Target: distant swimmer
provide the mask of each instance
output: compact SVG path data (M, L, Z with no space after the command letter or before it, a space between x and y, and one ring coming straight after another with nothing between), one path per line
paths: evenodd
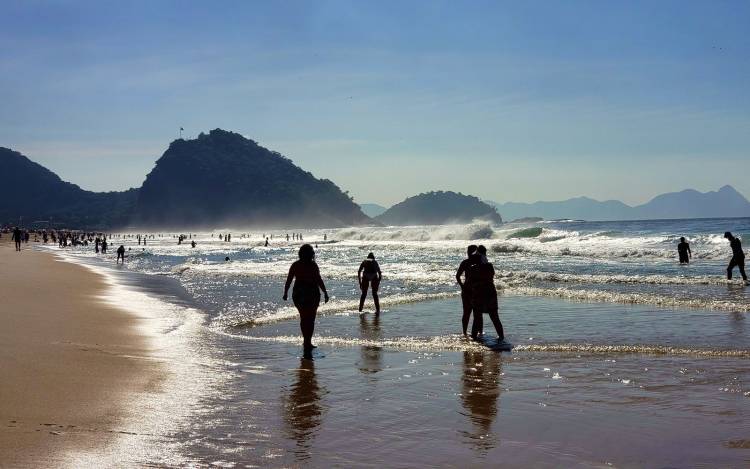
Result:
M380 314L380 309L378 293L379 285L382 279L382 274L378 263L375 259L374 253L370 252L365 260L361 264L358 271L358 282L362 293L361 294L359 306L359 311L362 312L367 295L368 287L371 286L374 303L375 304L376 314Z
M734 267L738 267L743 280L747 283L748 281L744 268L745 260L745 255L741 245L740 239L733 236L731 232L725 232L724 237L729 240L733 255L727 268L727 279L731 281Z
M125 254L125 250L124 245L122 245L116 250L117 256L116 263L119 263L121 259L123 265L124 264Z
M266 237L265 242L265 247L268 247L269 245L269 239L270 238Z
M480 244L477 248L478 262L474 264L470 267L472 284L472 307L476 310L489 315L498 335L498 341L504 341L504 330L498 314L499 307L498 302L497 291L494 282L495 271L493 266L488 260L486 256L486 248Z
M677 247L679 259L680 264L688 264L692 255L689 244L684 237L680 237L680 242Z
M196 243L194 239L191 243L191 247L194 248L196 247Z
M315 253L313 247L307 243L300 247L298 254L299 259L291 265L285 285L283 296L285 302L288 298L288 291L294 279L294 285L292 295L293 302L300 315L300 326L304 341L303 348L305 358L312 358L312 349L316 347L311 342L314 331L315 320L320 301L320 289L324 294L324 301L328 303L329 297L325 285L320 274L319 268L315 261Z
M14 240L15 244L15 250L19 252L21 251L22 235L22 234L21 230L17 227L15 227L12 234L12 240Z
M477 263L480 259L476 255L477 245L471 245L467 247L467 258L463 260L460 264L456 274L456 280L461 289L461 297L463 310L462 323L463 333L466 337L469 320L472 314L472 285L470 277L470 269L471 265ZM480 311L475 311L472 326L472 337L476 338L483 328L483 319ZM462 275L465 277L462 282Z

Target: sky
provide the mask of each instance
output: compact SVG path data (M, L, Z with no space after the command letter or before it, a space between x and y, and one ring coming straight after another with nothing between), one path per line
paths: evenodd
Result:
M750 33L750 1L436 1L306 1L238 2L143 1L49 2L0 0L0 145L17 150L84 189L104 191L138 187L183 126L185 139L218 127L237 132L287 156L317 177L331 179L361 203L391 204L428 190L452 190L499 202L557 200L583 195L638 204L664 192L686 189L715 190L727 183L750 197Z

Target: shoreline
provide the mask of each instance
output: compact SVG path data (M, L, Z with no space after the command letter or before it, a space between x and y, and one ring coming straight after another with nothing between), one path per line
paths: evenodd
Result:
M0 317L4 324L0 331L0 371L4 377L0 389L0 460L9 466L72 466L78 459L107 454L121 435L127 434L126 421L134 412L143 396L159 392L165 372L164 365L154 358L152 348L136 314L105 301L107 283L87 267L60 260L53 254L28 248L17 254L8 242L0 245L0 267L4 273L0 286Z

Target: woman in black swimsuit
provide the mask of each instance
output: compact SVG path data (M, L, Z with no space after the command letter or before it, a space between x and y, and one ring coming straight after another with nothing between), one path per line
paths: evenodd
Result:
M362 312L367 295L368 288L371 284L373 297L376 310L376 315L380 313L379 299L378 294L379 285L382 278L382 273L373 253L369 253L366 259L360 265L358 273L358 282L362 292L359 307L359 311Z
M294 285L292 295L293 302L300 315L300 326L304 341L304 356L309 358L314 347L311 341L314 330L314 325L318 307L320 302L320 289L324 294L324 300L327 304L329 298L325 285L320 275L319 269L314 259L315 255L312 245L304 244L299 248L299 259L291 265L285 285L283 297L284 302L288 299L288 291L294 278Z

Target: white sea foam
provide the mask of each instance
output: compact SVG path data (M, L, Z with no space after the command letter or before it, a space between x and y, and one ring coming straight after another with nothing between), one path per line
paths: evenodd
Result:
M627 293L610 291L562 288L552 288L526 287L508 287L505 292L509 294L532 296L543 296L560 298L571 301L596 302L627 304L643 304L669 308L691 308L738 312L750 312L750 304L736 301L701 298L681 297L640 293Z
M692 356L707 358L718 357L750 358L750 350L738 349L713 349L666 346L662 345L640 344L607 345L583 343L551 343L549 344L528 344L516 345L513 349L512 353L531 352L564 353L598 355L630 355L634 354L653 355ZM376 347L399 350L438 351L480 351L489 350L484 345L468 340L461 335L448 335L431 337L412 337L408 336L389 339L378 340L329 336L316 336L314 339L317 344L339 347ZM285 335L275 336L256 336L235 334L234 336L250 341L275 342L296 345L301 344L301 337Z

